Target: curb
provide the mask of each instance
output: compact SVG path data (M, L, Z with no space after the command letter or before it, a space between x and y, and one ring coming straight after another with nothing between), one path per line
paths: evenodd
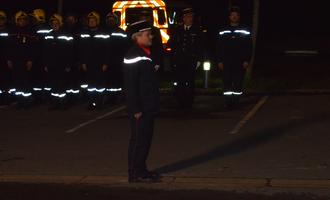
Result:
M36 184L78 184L107 186L122 187L135 187L165 189L177 190L178 189L186 189L199 190L204 189L221 190L225 188L241 189L244 188L275 188L298 189L323 189L330 190L330 179L280 179L258 178L255 179L251 178L220 178L186 177L175 177L165 176L162 183L152 184L128 184L127 177L123 176L71 176L35 175L2 175L0 178L0 183L13 183Z

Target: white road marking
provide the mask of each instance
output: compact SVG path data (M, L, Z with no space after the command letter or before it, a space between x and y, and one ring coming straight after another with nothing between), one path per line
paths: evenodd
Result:
M125 109L126 107L127 106L122 106L109 112L98 117L96 117L96 118L80 124L73 128L66 131L64 132L69 133L73 133L82 128L93 123L106 117L112 115Z
M244 126L257 112L265 103L268 99L269 97L267 96L262 97L259 101L244 117L234 128L229 134L237 134Z

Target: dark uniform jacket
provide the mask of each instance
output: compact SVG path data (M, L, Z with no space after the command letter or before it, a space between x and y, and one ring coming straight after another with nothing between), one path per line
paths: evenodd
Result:
M8 60L9 60L15 63L19 63L22 64L27 62L28 61L35 61L37 54L37 49L36 49L38 41L38 37L35 34L32 29L28 28L29 27L23 28L15 27L10 33L9 35L8 52L7 56Z
M0 56L0 62L1 68L5 66L3 66L5 59L6 61L6 56L7 50L6 50L9 37L9 33L7 29L6 28L4 29L0 29L0 53L1 51Z
M197 61L202 59L202 51L203 53L202 44L202 35L200 30L198 26L192 25L188 31L185 30L183 25L178 27L177 27L169 42L169 44L173 51L174 61L177 63L184 59L189 58L194 60Z
M250 31L246 28L241 26L233 27L235 26L229 26L224 28L219 31L217 46L217 59L218 63L224 62L223 63L236 61L241 63L245 61L250 61L252 46L252 42L251 35Z
M124 78L128 110L130 114L134 114L140 112L153 113L157 113L159 110L159 89L157 77L153 63L151 57L140 47L136 45L133 45L128 52L125 57L124 62Z
M64 68L69 68L73 67L74 59L74 51L73 53L74 47L74 37L70 34L60 31L61 32L56 32L52 31L51 33L45 36L44 37L43 58L43 63L49 68L56 68L60 70L64 70Z
M98 30L94 31L88 30L84 30L86 31L82 31L80 35L79 48L80 53L79 58L81 64L87 64L88 71L93 70L99 70L99 69L103 64L107 64L108 62L107 63L108 56L107 58L108 47L107 43L110 38L110 35L105 33L105 31Z
M108 62L110 66L110 68L115 67L121 67L123 59L129 47L129 41L127 35L124 30L118 27L113 27L115 28L109 28L105 31L110 35L110 39L108 43L108 48L109 52L107 56L108 56Z

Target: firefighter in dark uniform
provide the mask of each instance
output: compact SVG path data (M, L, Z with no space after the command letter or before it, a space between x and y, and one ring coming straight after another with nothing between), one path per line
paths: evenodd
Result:
M45 64L44 69L47 74L49 86L51 89L51 108L57 109L60 108L65 108L65 98L69 89L67 87L69 79L70 79L69 74L73 65L74 61L73 52L73 45L74 37L70 34L64 32L62 28L63 26L63 20L61 16L57 14L55 14L50 17L50 25L52 30L45 38L43 53L43 63Z
M36 48L36 56L37 56L34 64L33 73L33 88L34 98L39 102L43 100L43 94L48 94L49 90L45 83L45 74L43 68L44 63L42 63L42 51L43 47L44 39L45 36L50 33L51 29L47 23L46 22L46 14L44 10L42 9L34 9L32 13L31 13L33 24L35 31L38 36L38 42Z
M9 103L8 92L10 85L10 75L9 70L7 66L6 59L6 55L7 51L6 51L9 35L9 33L7 27L7 17L5 12L1 11L0 12L0 61L0 105Z
M70 67L70 72L68 72L68 74L70 78L67 83L67 93L68 103L73 104L79 99L80 95L79 74L79 65L80 67L79 58L79 49L80 29L78 23L78 19L76 15L73 13L68 13L65 18L64 28L63 28L65 33L69 34L70 36L74 38L73 43L73 45L74 53L70 55L74 57L70 59L74 61L73 62L71 69Z
M108 53L108 40L110 39L110 35L105 33L105 31L100 30L99 23L100 25L100 16L97 12L93 11L87 15L88 25L88 29L82 32L80 36L80 47L81 55L79 56L80 60L82 66L81 67L84 73L86 78L86 82L88 86L87 91L89 98L89 108L94 109L98 107L102 107L104 103L104 95L106 91L106 82L108 73L107 51Z
M123 80L122 79L123 75L122 64L123 59L128 48L129 41L126 32L119 27L119 20L117 15L111 12L109 12L106 17L106 30L110 37L109 44L108 42L109 47L108 62L109 68L109 72L107 84L107 92L110 94L116 94L111 96L116 98L118 93L122 91Z
M232 7L229 12L229 26L221 29L218 36L219 38L217 45L217 60L219 69L223 71L224 94L225 98L225 106L228 108L234 108L238 104L240 96L243 94L243 90L242 86L245 72L249 65L250 57L251 57L252 45L251 33L247 28L240 25L240 12L238 7Z
M131 124L131 136L129 144L128 160L129 176L129 183L148 182L158 182L162 179L159 174L148 170L146 163L151 145L153 134L154 118L159 110L159 89L155 66L151 58L151 53L152 37L150 24L146 21L138 21L138 22L131 24L128 29L129 37L133 39L133 44L124 58L124 82L127 101L127 105Z
M187 109L191 108L194 100L195 76L196 69L200 63L202 51L201 32L198 26L194 24L194 13L191 7L183 10L183 25L179 26L172 36L169 42L170 47L173 49L173 57L175 78L176 94L179 104L180 108Z
M12 31L10 32L8 53L7 62L8 66L11 70L13 75L13 88L9 90L9 93L14 94L18 102L18 108L24 108L28 107L31 103L32 97L32 70L34 63L36 59L36 44L38 39L29 23L29 19L27 13L20 11L15 14L15 21L16 25Z

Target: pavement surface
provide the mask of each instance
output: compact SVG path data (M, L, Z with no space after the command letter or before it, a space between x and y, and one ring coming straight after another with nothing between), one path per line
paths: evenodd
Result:
M238 109L226 110L223 106L223 96L197 96L193 110L184 112L178 110L174 98L169 95L162 97L162 110L156 122L155 135L149 161L149 167L165 175L164 183L152 185L128 185L127 180L127 149L130 130L125 107L121 104L110 105L103 110L91 111L85 109L86 105L82 103L63 111L49 111L46 105L35 106L27 110L17 110L12 106L0 107L0 194L6 194L5 199L20 199L20 196L12 196L14 191L25 191L26 196L42 190L40 198L55 191L67 197L72 195L72 199L83 199L83 191L89 191L102 199L112 194L117 197L122 193L124 199L134 194L146 194L140 197L146 199L155 192L160 195L160 199L169 199L170 195L185 194L185 191L191 191L190 196L198 198L198 194L213 199L218 195L241 199L242 193L249 192L245 199L308 199L319 198L330 199L330 135L328 134L330 126L330 96L326 95L286 95L273 96L249 95L244 97Z

